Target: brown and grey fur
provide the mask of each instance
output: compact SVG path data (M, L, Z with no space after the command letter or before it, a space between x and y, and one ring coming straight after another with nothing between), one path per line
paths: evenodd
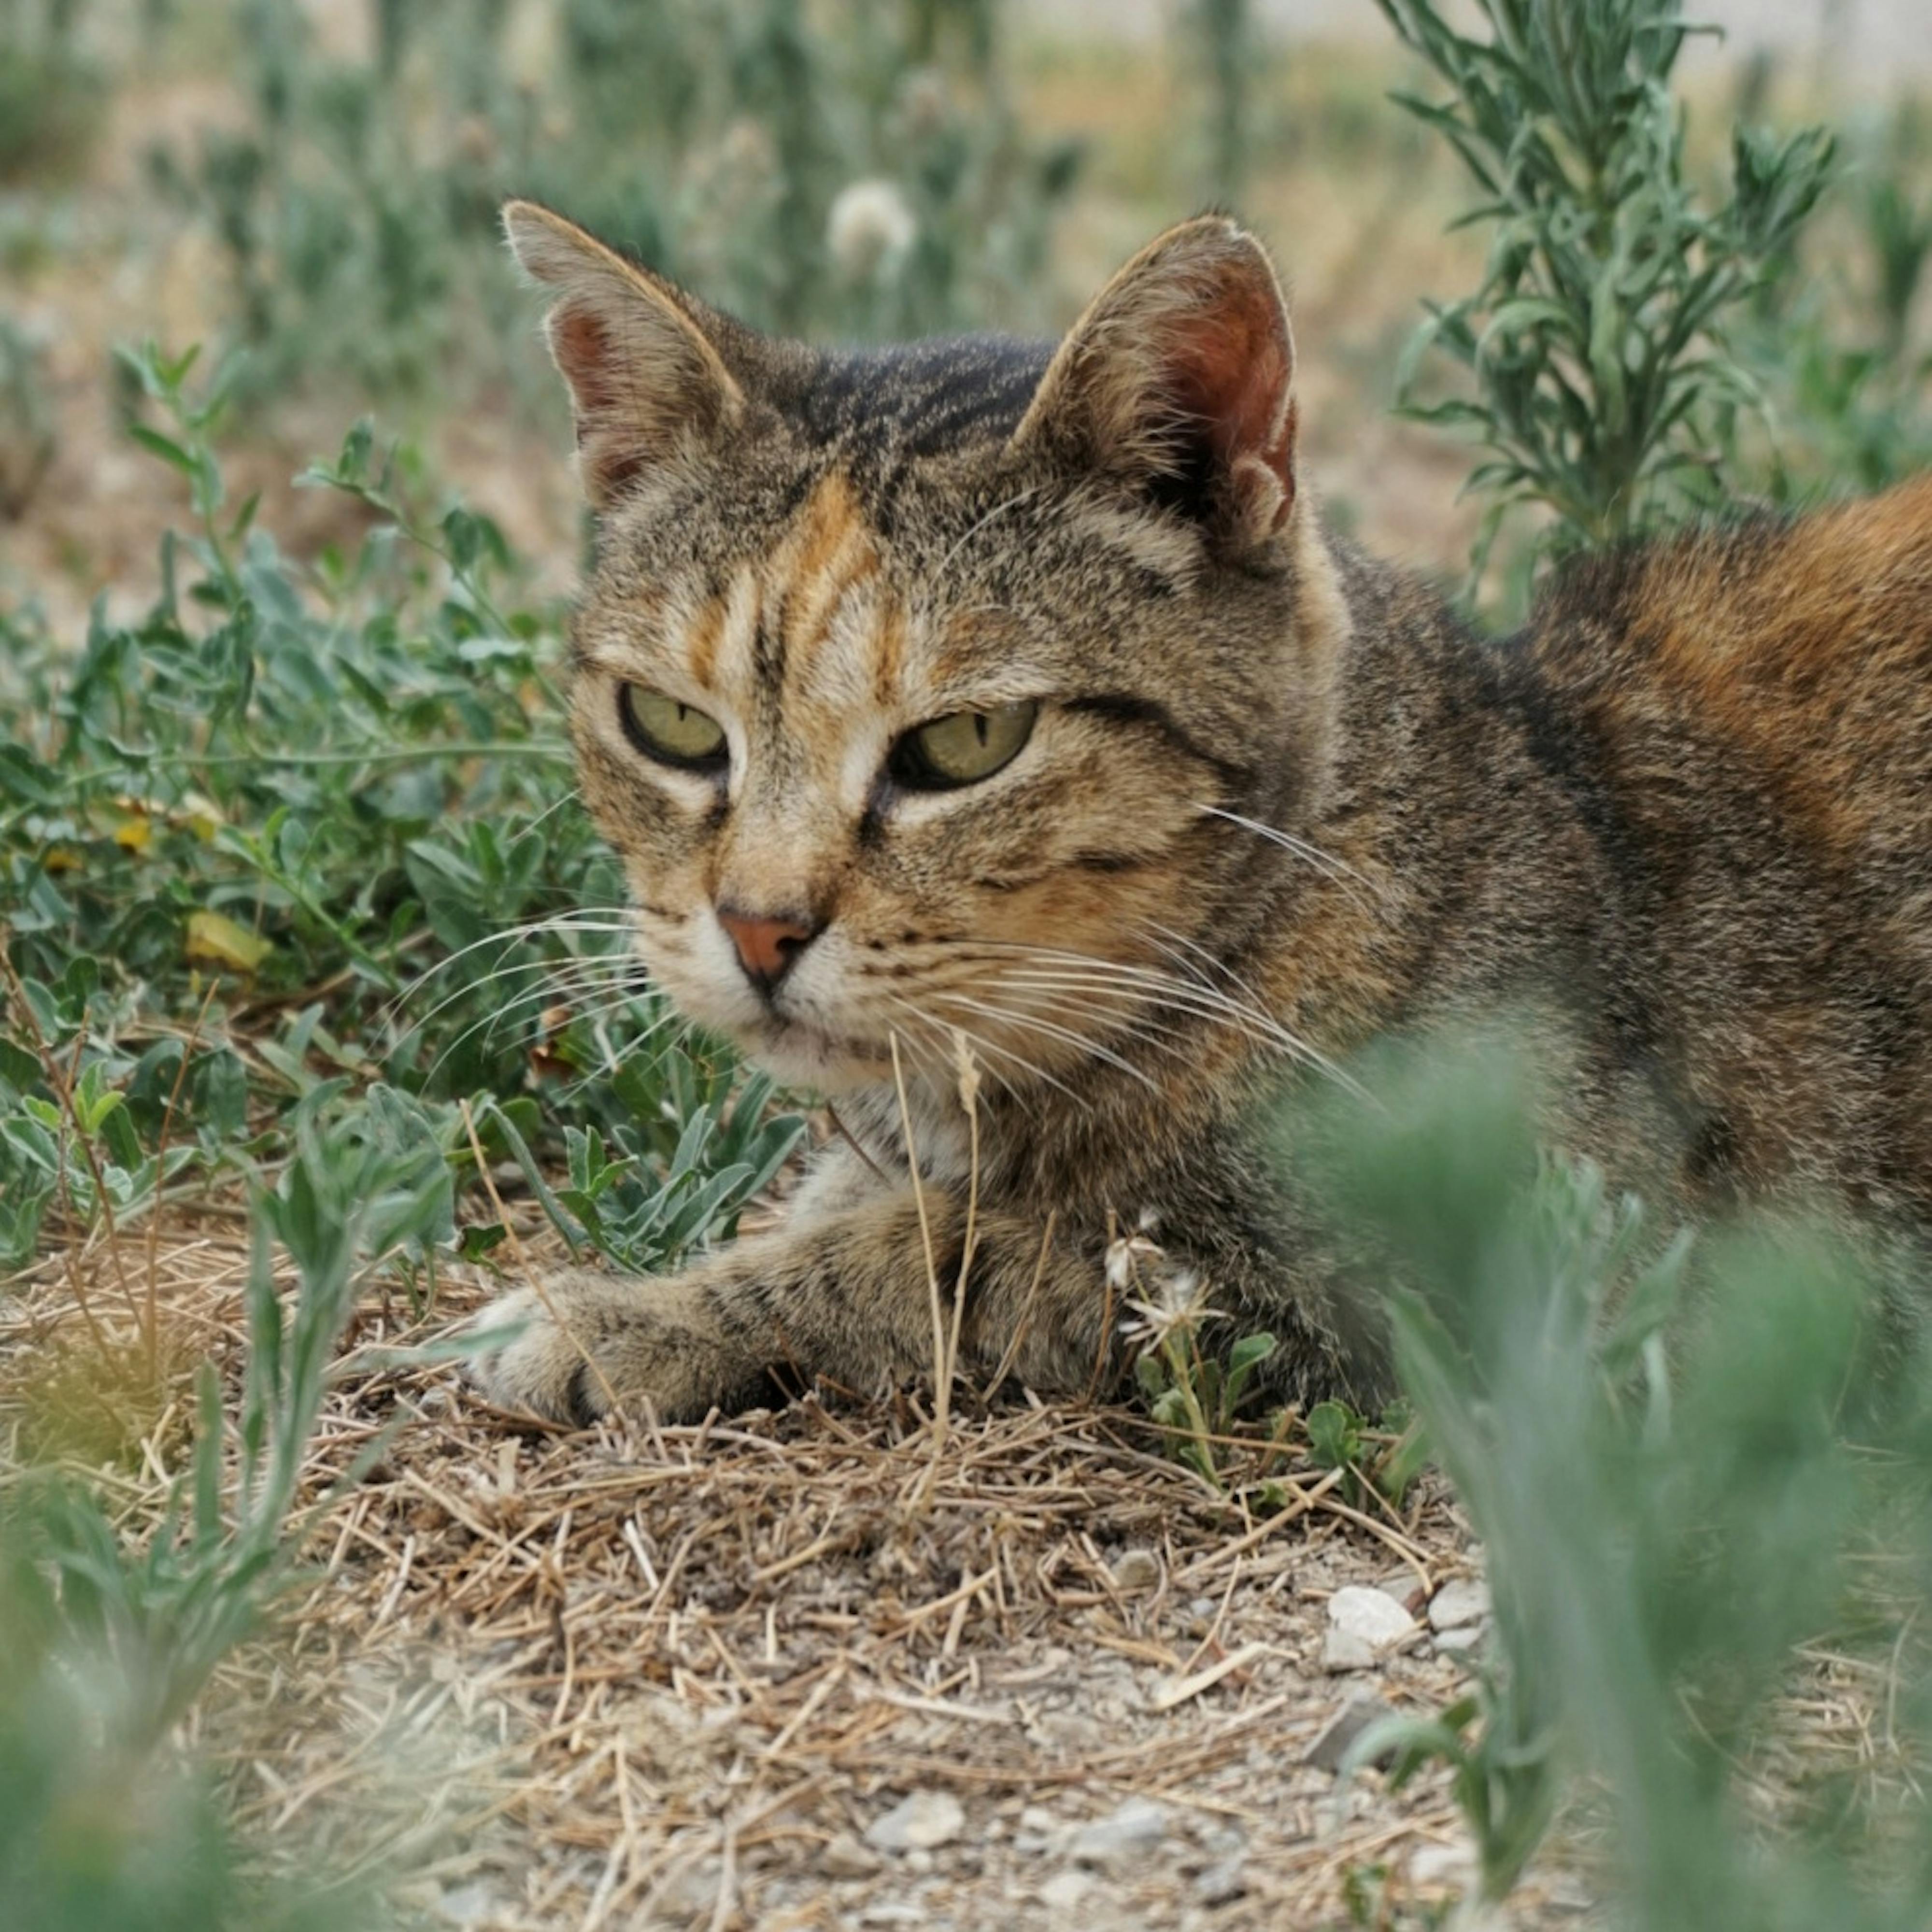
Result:
M551 293L550 344L572 392L599 542L575 624L574 732L585 797L628 870L643 958L679 1006L785 1077L830 1094L858 1148L830 1144L776 1232L743 1239L668 1280L574 1274L508 1298L524 1330L479 1370L497 1396L565 1419L646 1401L665 1419L748 1400L779 1364L862 1392L932 1364L930 1262L949 1292L973 1226L962 1366L1080 1390L1117 1354L1102 1263L1110 1235L1144 1226L1245 1329L1273 1330L1276 1387L1302 1396L1358 1385L1373 1370L1340 1340L1318 1257L1263 1144L1272 1096L1388 1030L1560 994L1576 1034L1558 1130L1626 1177L1699 1201L1818 1187L1922 1226L1931 1221L1932 480L1790 524L1767 519L1597 560L1562 574L1522 636L1500 645L1468 633L1431 590L1335 538L1296 468L1292 345L1276 278L1257 242L1218 217L1170 230L1119 274L1058 349L983 338L874 352L820 352L756 336L527 203L506 215L519 260ZM900 791L884 774L896 736L937 716L1029 698L1041 708L1025 750L986 782L942 794ZM728 725L729 778L664 770L632 748L618 721L622 680L664 689ZM769 1004L738 964L719 908L818 928ZM962 1040L980 1072L976 1170L958 1087Z

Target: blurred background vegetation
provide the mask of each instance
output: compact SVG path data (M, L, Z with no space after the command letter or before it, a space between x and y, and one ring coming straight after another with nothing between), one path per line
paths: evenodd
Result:
M247 423L230 457L279 511L273 524L304 554L345 532L346 504L289 503L287 477L368 410L562 580L576 536L556 386L530 344L531 304L501 262L495 209L512 191L545 198L752 322L824 335L878 336L976 325L1040 332L1064 324L1100 276L1161 224L1210 202L1237 206L1274 244L1297 298L1311 454L1337 514L1382 546L1442 570L1462 567L1480 509L1452 502L1468 469L1454 446L1389 416L1402 355L1426 296L1450 303L1482 281L1492 233L1449 226L1485 198L1448 145L1389 104L1389 90L1427 84L1371 0L1315 7L1190 0L1157 8L1006 8L988 0L4 0L0 36L0 604L38 599L71 618L101 589L144 594L166 503L118 433L131 401L107 351L116 340L242 352L229 382ZM1838 140L1835 187L1756 289L1738 360L1774 412L1738 483L1774 495L1899 474L1932 448L1922 392L1932 127L1910 86L1856 65L1753 37L1724 58L1694 42L1678 92L1690 104L1684 178L1699 188L1729 173L1730 130L1829 121ZM1460 397L1453 326L1409 398L1427 407Z
M1874 488L1932 462L1932 72L1855 57L1851 8L1797 4L1822 53L1685 43L1669 0L1374 0L1006 8L989 0L0 0L0 1305L26 1308L0 1364L8 1504L1 1530L0 1888L46 1928L297 1924L309 1907L235 1865L206 1784L151 1773L172 1726L290 1577L321 1370L367 1282L434 1314L440 1268L484 1260L509 1235L485 1170L537 1202L558 1245L650 1269L734 1225L807 1131L798 1114L710 1047L679 1039L624 961L619 880L575 806L557 725L561 601L583 542L561 396L496 236L501 198L536 194L755 323L826 337L1057 327L1160 224L1212 202L1237 206L1273 244L1295 298L1307 460L1338 523L1512 616L1550 556L1725 503ZM1502 1646L1479 1696L1396 1747L1454 1764L1492 1890L1506 1889L1579 1773L1609 1784L1634 1846L1624 1891L1642 1924L1801 1924L1876 1846L1895 1856L1870 1923L1923 1924L1924 1876L1899 1849L1894 1790L1810 1790L1796 1863L1755 1863L1731 1798L1766 1745L1791 1641L1841 1622L1850 1648L1916 1668L1909 1608L1845 1576L1924 1574L1922 1419L1840 1402L1859 1336L1826 1310L1860 1305L1852 1264L1720 1268L1718 1284L1768 1279L1801 1348L1694 1348L1676 1285L1600 1239L1605 1205L1587 1173L1526 1177L1519 1118L1474 1076L1416 1095L1413 1145L1355 1132L1335 1186L1388 1232L1424 1292L1402 1318L1410 1391L1491 1550ZM256 1244L227 1340L157 1298L154 1232L165 1218L226 1212ZM1155 1367L1177 1443L1213 1480L1239 1394L1180 1355ZM1540 1568L1544 1528L1582 1526L1567 1562L1642 1626L1572 1617ZM1363 1418L1330 1415L1312 1454L1358 1460ZM102 1474L153 1476L150 1510L103 1504ZM1810 1586L1777 1612L1723 1622L1795 1573ZM1547 1341L1526 1356L1456 1327L1478 1319ZM1605 1318L1634 1273L1650 1285L1620 1329ZM1738 1511L1772 1539L1710 1534Z

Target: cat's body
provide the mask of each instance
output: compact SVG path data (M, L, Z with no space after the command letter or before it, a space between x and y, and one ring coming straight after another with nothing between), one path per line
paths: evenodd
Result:
M482 1371L499 1396L564 1418L647 1400L667 1419L746 1400L782 1364L862 1391L932 1365L934 1316L964 1271L962 1367L1063 1390L1090 1387L1115 1364L1120 1304L1103 1277L1109 1244L1143 1230L1244 1330L1276 1334L1271 1378L1285 1394L1330 1393L1373 1377L1330 1304L1330 1258L1300 1218L1268 1139L1280 1093L1388 1030L1499 1010L1556 1014L1564 1075L1552 1130L1629 1180L1688 1204L1799 1187L1932 1226L1932 1130L1923 1124L1932 1016L1932 482L1788 526L1764 520L1592 562L1562 575L1522 638L1501 646L1470 635L1428 588L1361 558L1325 532L1294 470L1292 348L1274 274L1252 240L1218 219L1184 224L1123 270L1058 352L987 339L844 357L766 343L620 262L556 218L518 204L509 226L525 266L558 293L550 340L574 394L601 555L579 614L574 723L586 799L630 868L645 959L680 1005L788 1077L829 1090L854 1144L830 1144L776 1232L740 1241L669 1282L568 1275L512 1300L528 1326Z

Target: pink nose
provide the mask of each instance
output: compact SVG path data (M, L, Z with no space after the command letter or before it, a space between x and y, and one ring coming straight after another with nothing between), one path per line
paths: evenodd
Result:
M782 979L820 928L795 917L749 916L721 906L717 911L718 920L731 939L746 975L763 989L768 990Z

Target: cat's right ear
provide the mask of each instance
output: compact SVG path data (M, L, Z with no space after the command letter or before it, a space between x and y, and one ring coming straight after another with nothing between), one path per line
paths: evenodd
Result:
M551 354L572 394L584 487L594 508L607 508L646 470L721 434L741 417L746 397L686 301L672 286L616 254L574 224L534 202L513 200L502 210L505 235L520 268L556 297L545 324Z
M1013 448L1116 483L1189 519L1223 548L1240 552L1266 543L1286 529L1298 504L1293 344L1285 300L1273 266L1258 240L1226 218L1210 214L1172 227L1120 271L1078 320L1054 356L1013 438Z

